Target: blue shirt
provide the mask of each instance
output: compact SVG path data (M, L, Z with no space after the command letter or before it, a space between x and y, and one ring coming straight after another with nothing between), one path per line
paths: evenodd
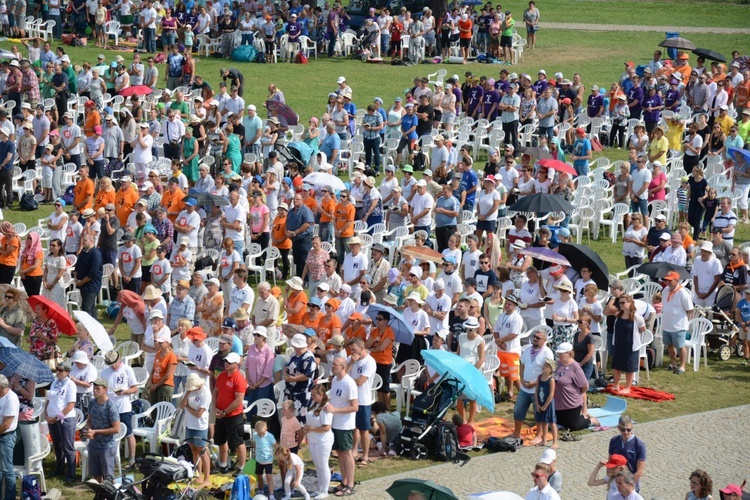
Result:
M591 150L591 143L589 139L584 137L583 139L578 139L574 142L573 147L573 155L578 157L579 156L584 157L588 155ZM584 159L574 160L574 166L576 170L580 172L580 168L585 168L589 161L590 160Z
M463 191L467 191L473 187L476 187L478 184L478 176L472 169L463 173L463 176L460 184ZM475 203L476 189L470 193L467 193L465 199L465 206L473 207Z
M292 241L303 238L312 237L313 231L313 227L315 222L313 213L307 206L303 205L304 206L292 208L288 214L286 223L288 231L296 231L306 223L309 223L309 226L305 232L300 234L292 239Z
M177 78L182 76L182 67L184 60L183 56L179 54L176 55L172 53L170 53L167 58L168 70L168 76L172 78Z
M411 114L413 115L405 114L402 119L401 127L402 133L406 133L410 129L417 126L418 120L417 115ZM408 134L407 138L410 140L416 140L417 138L416 127L412 132Z
M257 432L253 431L253 437L255 444L255 458L258 464L266 464L273 463L273 458L274 446L276 443L275 437L269 432L267 430L264 436L259 436Z
M338 156L338 152L336 155L336 159L332 157L334 152L340 150L341 140L337 133L333 133L327 135L320 146L320 151L326 154L327 161L331 164L335 164Z
M741 316L742 322L746 323L750 323L750 303L744 298L738 302L737 307L739 310Z
M452 196L449 197L439 196L436 202L436 207L446 209L452 211L460 212L460 208L458 200ZM435 219L436 227L455 226L457 225L457 217L453 217L439 213L435 213Z
M81 280L88 276L91 279L81 287L81 291L87 293L98 293L102 284L103 267L101 254L99 248L93 248L87 251L82 249L75 266L76 279Z
M637 461L646 461L646 448L644 442L632 433L627 441L623 441L622 436L615 436L610 440L608 452L610 456L614 454L619 454L623 456L627 459L627 466L631 473L635 473L637 468ZM639 491L639 481L636 485L636 491Z
M13 170L13 163L15 160L15 142L8 140L5 141L0 141L0 164L5 161L6 158L9 153L12 155L10 161L7 162L3 168L3 170Z
M114 422L120 422L119 414L116 406L112 400L108 399L104 404L101 404L93 397L89 403L88 415L91 422L91 428L97 430L108 429L112 427ZM114 447L115 441L115 435L96 434L93 440L88 443L90 447L98 449L104 449Z

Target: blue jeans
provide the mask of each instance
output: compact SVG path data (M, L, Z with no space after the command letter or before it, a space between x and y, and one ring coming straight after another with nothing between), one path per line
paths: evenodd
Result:
M76 418L71 417L48 425L56 458L56 463L55 472L65 474L66 478L73 479L76 477L76 454L74 446L74 442L76 422Z
M16 496L16 481L13 466L13 452L16 440L16 430L5 433L0 436L0 480L4 486L5 490L5 495L3 500L15 500Z
M143 41L144 48L147 52L152 53L156 52L156 36L154 28L144 28L143 32L144 36Z
M545 127L539 126L538 130L539 136L546 135L548 139L548 143L552 141L554 137L554 127Z
M81 292L81 310L88 313L91 316L96 319L97 318L96 307L95 307L97 296L97 292Z
M524 421L528 412L529 407L533 406L534 398L534 393L528 393L522 390L519 390L517 396L516 403L514 409L514 421Z
M253 43L253 35L251 34L242 34L241 37L241 45L252 45Z
M234 249L241 255L239 256L243 256L244 248L245 248L245 244L244 240L235 240L237 241L233 241Z
M165 50L169 50L170 47L176 43L176 33L173 31L162 32L162 43Z
M55 38L59 39L61 37L63 30L62 20L60 14L56 15L50 15L49 20L55 21L55 25L53 29L53 34Z
M578 166L574 165L574 167L576 171L578 176L587 175L589 174L590 170L590 168L588 162L584 162L586 163Z
M329 57L333 57L337 40L337 36L335 34L328 32L327 35L329 38L328 50L327 52Z
M389 48L390 38L390 33L386 33L385 32L381 33L381 54L382 56L386 56L388 52Z
M333 243L333 238L334 234L333 229L333 222L323 222L319 224L319 235L322 241L325 242Z
M594 370L594 363L592 359L591 361L590 361L584 365L582 365L582 369L585 376L587 380L591 380Z

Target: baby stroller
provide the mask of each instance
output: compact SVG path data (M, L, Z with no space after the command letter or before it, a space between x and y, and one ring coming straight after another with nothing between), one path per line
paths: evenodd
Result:
M376 59L377 53L373 52L373 47L376 46L379 40L379 36L378 32L365 30L361 37L357 40L357 44L355 50L356 55L364 62L370 59Z
M437 440L434 435L434 430L437 424L441 422L447 412L456 402L463 389L462 385L455 379L447 375L445 375L434 384L430 386L416 398L411 408L411 414L405 417L400 435L401 455L410 457L415 460L423 459L430 453L436 451Z
M709 349L713 352L718 352L718 356L720 360L725 361L731 357L733 347L732 344L733 338L739 331L734 321L734 307L736 296L736 292L733 286L721 286L717 292L714 304L711 308L695 308L713 323L714 329L706 335L706 343ZM742 356L742 342L737 341L734 345L734 349L739 356Z

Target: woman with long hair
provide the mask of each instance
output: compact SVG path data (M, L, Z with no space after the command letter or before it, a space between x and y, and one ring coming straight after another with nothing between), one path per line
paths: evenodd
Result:
M42 295L59 304L63 304L66 302L65 295L65 290L61 282L64 272L67 267L67 263L65 259L65 254L62 241L59 239L52 239L49 244L49 252L44 261L44 269L42 277Z
M637 313L633 298L629 295L624 294L619 297L620 310L617 314L614 327L614 337L613 341L614 349L612 357L612 365L615 391L624 395L629 394L635 374L639 368L639 355L640 335L646 328L644 318ZM624 388L619 385L622 372L626 374L626 384Z
M315 466L319 494L327 494L330 481L330 470L329 461L334 438L331 427L333 415L324 410L329 401L325 386L320 384L314 386L311 392L311 403L306 414L306 422L303 429L307 439L310 455Z
M159 325L160 326L158 334L154 331L154 338L156 346L156 350L150 375L146 387L149 392L149 400L152 405L158 402L171 402L175 387L175 374L178 362L177 357L171 347L171 333L167 327L163 325L163 321L155 321L160 318L152 318L152 325L155 331Z
M713 500L712 493L713 482L711 477L705 471L698 469L691 473L689 480L690 480L690 491L685 495L685 500Z
M41 243L39 237L39 233L32 232L27 235L25 243L20 256L21 264L19 272L23 286L28 296L39 295L43 279L43 272L42 265L44 261L44 255Z

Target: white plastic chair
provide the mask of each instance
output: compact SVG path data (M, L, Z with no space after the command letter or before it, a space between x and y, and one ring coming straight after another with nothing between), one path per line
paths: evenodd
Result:
M649 344L651 344L654 339L654 336L652 332L646 329L641 335L639 346L639 364L641 360L645 360L644 365L646 370L647 378L650 381L650 373L648 363L648 359L647 348ZM639 381L640 370L635 372L634 380L637 384Z
M169 423L176 410L174 406L168 402L158 402L146 411L139 414L133 415L132 426L133 424L133 435L140 438L144 441L148 441L149 445L149 452L156 453L158 449L158 445L160 441L160 437L169 427ZM148 427L140 427L138 423L139 419L153 414L153 425Z
M38 452L30 455L24 461L24 465L14 466L14 475L20 479L26 475L34 475L39 476L39 483L42 491L47 491L44 470L44 461L51 451L50 443L46 436L39 432L33 434L38 440L37 444Z
M701 351L703 351L704 359L704 366L707 367L707 347L705 335L713 330L713 325L711 321L705 318L693 318L689 323L688 332L691 338L685 341L685 345L688 350L687 362L689 363L692 356L694 362L693 367L694 371L698 371L700 363Z
M129 366L131 365L131 361L138 358L143 352L137 342L131 341L125 341L115 346L115 351L119 352L123 362Z
M272 417L276 413L277 405L272 399L263 398L255 401L244 409L244 414L247 416L252 409L256 409L256 413L258 417L264 419ZM253 431L253 426L252 422L244 423L244 432L251 435Z
M318 53L317 44L308 37L303 35L299 37L301 49L309 59L311 53L313 53L316 60L318 59Z
M618 227L623 225L623 216L629 212L629 206L622 203L617 203L608 210L599 213L599 218L595 221L594 238L598 240L598 231L601 226L609 226L612 243L617 243ZM607 213L611 214L611 219L604 219Z
M118 432L115 436L115 466L117 469L118 473L116 477L122 476L122 469L120 447L121 442L127 431L127 427L121 422L120 428ZM88 450L85 442L76 442L76 449L80 452L81 460L81 481L86 481L88 474ZM78 443L82 443L83 445L79 451Z

